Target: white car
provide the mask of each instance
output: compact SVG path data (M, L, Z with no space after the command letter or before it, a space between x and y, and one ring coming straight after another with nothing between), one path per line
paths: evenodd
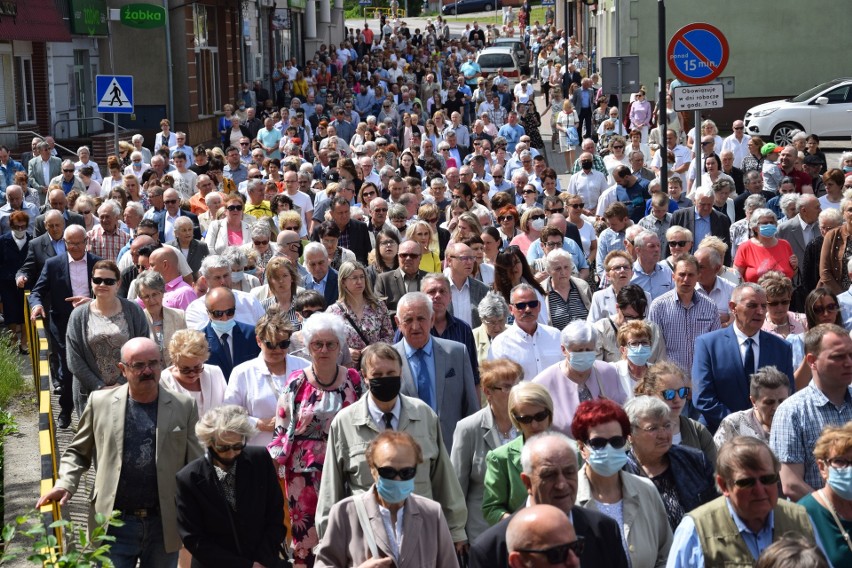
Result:
M798 129L810 134L816 134L822 138L848 138L852 132L852 77L835 79L812 88L793 98L765 103L751 108L746 112L744 120L746 134L755 135L779 145L788 145L791 141L791 132Z
M517 83L520 78L520 63L512 46L502 46L498 47L488 47L478 52L476 60L481 69L481 75L486 78L494 75L496 76L499 69L503 69L505 77L509 79L511 85Z

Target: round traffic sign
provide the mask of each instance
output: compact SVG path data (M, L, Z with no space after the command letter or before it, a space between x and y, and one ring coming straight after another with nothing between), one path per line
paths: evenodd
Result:
M710 82L721 74L725 67L729 56L729 46L723 33L716 27L706 23L692 23L678 30L673 36L668 45L667 58L671 70L680 80L693 84L702 84Z

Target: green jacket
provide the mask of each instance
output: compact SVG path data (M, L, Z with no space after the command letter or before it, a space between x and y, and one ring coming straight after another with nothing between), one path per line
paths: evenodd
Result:
M524 442L523 436L519 435L516 439L489 452L486 457L486 471L484 481L484 492L482 502L482 509L485 520L492 526L501 520L504 514L511 514L523 505L528 495L527 491L521 480L521 452Z

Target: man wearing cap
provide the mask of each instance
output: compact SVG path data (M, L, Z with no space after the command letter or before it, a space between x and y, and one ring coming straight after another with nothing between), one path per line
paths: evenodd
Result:
M820 197L824 196L826 192L826 189L820 173L825 165L825 162L822 156L818 154L810 154L805 156L803 164L803 171L811 177L811 181L810 186L815 196Z

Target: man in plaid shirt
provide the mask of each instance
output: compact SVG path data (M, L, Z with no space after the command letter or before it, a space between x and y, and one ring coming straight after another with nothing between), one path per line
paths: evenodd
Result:
M119 229L118 223L121 212L120 206L114 200L108 200L99 207L98 212L100 223L87 233L88 243L87 251L105 259L116 261L119 252L129 241L129 235Z

